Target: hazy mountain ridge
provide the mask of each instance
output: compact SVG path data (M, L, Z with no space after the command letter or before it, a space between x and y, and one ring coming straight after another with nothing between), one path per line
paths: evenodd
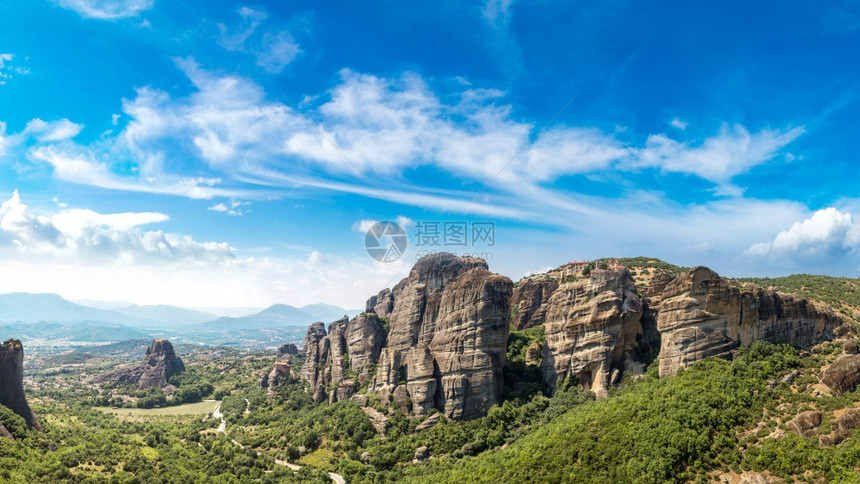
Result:
M347 310L331 305L320 303L297 307L284 304L276 304L250 315L238 317L220 317L210 312L169 305L131 305L108 310L72 302L52 293L20 293L0 294L0 323L35 323L40 322L59 323L88 322L118 324L136 328L150 329L166 325L189 324L214 324L221 327L234 324L251 323L247 328L259 329L286 325L307 324L320 320L327 322L337 319L347 314L357 314L361 310Z
M260 329L284 326L305 326L317 321L330 322L349 314L354 316L362 310L345 310L332 305L320 304L308 305L300 308L283 304L275 304L255 314L243 317L224 317L196 325L212 329L226 329L231 328L254 329Z

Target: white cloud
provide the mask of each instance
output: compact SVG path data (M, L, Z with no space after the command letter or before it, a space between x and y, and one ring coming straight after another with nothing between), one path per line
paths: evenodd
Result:
M379 222L378 220L367 219L363 219L354 223L351 228L354 232L365 234L373 225ZM415 225L415 221L407 217L399 215L394 218L394 222L403 228L406 229Z
M378 222L377 220L365 219L358 221L353 224L352 229L355 232L362 233L366 233L372 226Z
M239 216L244 215L244 210L241 208L250 204L250 202L238 201L233 201L228 205L223 202L218 203L212 206L208 207L208 210L227 214L233 216Z
M860 225L856 224L851 214L841 212L835 208L830 207L815 212L812 216L802 221L794 223L789 229L779 232L772 242L764 242L753 245L745 253L750 256L807 257L825 257L860 250Z
M36 118L27 123L24 133L31 133L41 142L59 141L73 138L78 135L83 128L83 125L74 123L67 119L62 119L58 121L48 122Z
M165 233L159 230L142 230L142 226L164 222L168 216L157 213L134 213L104 214L82 209L70 209L48 214L37 214L24 204L17 193L0 206L0 292L54 292L73 299L97 298L128 301L143 304L266 306L277 302L301 305L316 302L324 302L358 308L374 289L389 286L409 273L410 261L404 259L390 264L377 263L369 258L347 260L337 255L311 250L297 257L264 258L240 257L237 250L222 242L200 242L187 235Z
M288 30L277 30L258 33L258 27L266 21L268 16L265 12L245 6L237 10L242 19L241 24L232 29L222 23L218 24L219 34L218 43L228 51L248 53L254 56L256 60L256 65L269 74L278 74L301 53L301 49Z
M415 225L415 221L410 218L400 215L395 218L395 222L399 225L404 228L407 228Z
M0 206L0 246L13 247L19 255L29 255L46 256L59 263L85 263L97 265L112 264L162 264L166 263L201 264L222 264L237 261L235 250L225 243L207 242L197 242L187 235L167 233L157 230L141 231L141 226L168 221L166 214L151 212L105 214L83 209L64 209L49 215L36 215L21 200L16 190L12 197Z
M553 182L566 175L604 173L613 175L650 168L693 175L714 182L720 195L739 199L744 188L732 185L732 178L770 159L804 131L802 127L780 130L766 129L752 133L742 125L723 125L715 135L696 141L675 140L664 134L651 134L643 147L630 144L623 129L608 132L593 127L560 125L541 132L532 124L513 117L499 90L467 88L458 95L438 96L419 75L408 73L393 79L342 70L340 83L298 112L283 103L269 100L260 85L239 76L218 74L205 70L192 59L175 60L197 89L187 96L175 97L151 87L138 88L136 97L123 101L124 128L118 134L87 146L71 143L30 147L29 159L50 164L57 179L111 189L180 195L193 198L275 196L298 191L331 190L447 212L464 213L565 225L572 222L557 213L595 214L612 197L592 198L552 187ZM485 190L427 187L412 182L412 174L422 166L468 183L484 184ZM174 159L202 161L197 171L208 170L209 176L192 178L170 171ZM248 9L244 15L254 21L265 20L264 14ZM227 209L240 215L241 209L224 204ZM125 164L117 168L114 160L122 160Z
M216 196L231 196L234 192L214 187L221 181L216 178L192 178L161 174L149 170L144 179L113 174L107 164L93 159L89 153L69 153L51 146L35 147L29 151L30 158L36 161L46 162L52 166L55 177L69 182L122 191L177 195L195 199L207 199Z
M0 157L4 156L5 153L10 144L6 135L6 131L7 127L4 122L0 121Z
M737 124L731 126L724 124L716 136L703 140L699 145L693 146L686 142L675 141L662 134L655 134L648 137L645 147L637 150L633 163L635 166L660 168L663 172L675 172L695 175L707 180L721 183L773 158L780 150L805 132L803 127L798 127L784 131L780 130L764 129L752 135L744 126Z
M671 126L680 130L685 130L688 125L688 123L678 118L673 118L670 123Z
M68 298L122 300L143 304L266 306L278 302L300 305L316 302L324 302L359 308L372 291L392 284L409 273L410 261L402 260L387 264L377 263L368 257L354 260L310 249L297 249L305 253L292 257L241 257L238 250L223 242L198 241L186 234L169 233L144 227L168 221L168 215L154 212L100 213L91 210L54 208L52 212L38 212L25 205L17 191L0 206L0 292L56 292ZM244 201L234 201L224 206L243 206Z
M6 85L8 80L13 78L16 75L25 75L30 73L28 68L20 66L15 66L9 63L16 57L13 54L0 52L0 86Z
M81 17L108 20L139 16L141 12L151 9L155 0L56 0L61 7L77 12Z
M488 0L483 8L482 13L486 21L494 28L499 28L507 25L510 17L510 7L514 0Z
M591 172L607 169L616 161L625 158L628 154L627 148L618 140L595 129L563 128L542 133L523 156L526 160L526 166L522 168L523 175L534 180L543 181L555 180L559 175Z

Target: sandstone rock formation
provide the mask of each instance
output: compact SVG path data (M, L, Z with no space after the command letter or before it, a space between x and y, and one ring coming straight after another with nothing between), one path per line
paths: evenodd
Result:
M632 367L637 334L641 329L642 302L636 291L634 282L627 268L604 270L593 270L589 277L560 285L547 302L545 330L546 336L542 365L544 381L550 388L555 388L558 381L569 378L576 378L581 385L592 390L599 395L604 393L610 382L612 369L625 366Z
M530 278L520 281L514 288L511 300L512 314L511 329L516 330L521 330L544 324L547 307L546 303L558 286L558 282L551 279L543 279Z
M807 411L799 414L789 421L786 425L790 430L804 437L811 437L817 434L817 430L822 421L822 413L819 411Z
M436 254L421 259L406 278L389 291L383 291L369 299L366 312L350 320L333 322L327 333L321 322L308 329L304 344L305 362L301 374L310 384L315 400L338 401L349 397L356 388L367 385L370 392L411 414L423 415L435 408L445 412L448 418L467 419L481 416L501 398L502 376L509 325L509 306L512 284L508 278L490 273L484 260L447 254ZM354 375L357 380L347 379L346 375Z
M853 430L860 427L860 408L850 408L843 413L831 426L832 431L830 435L824 435L819 437L819 443L822 445L837 445L847 439L851 434Z
M387 346L381 352L376 376L371 383L371 391L381 396L393 395L396 401L408 395L414 415L425 415L432 407L442 410L447 418L470 419L484 415L489 408L500 401L502 386L502 370L505 360L506 341L509 329L509 306L512 284L508 278L490 273L484 260L443 253L424 257L415 265L407 278L394 288L395 302L390 318Z
M657 357L661 375L669 375L709 356L730 357L738 346L760 340L789 343L805 348L844 332L842 321L827 308L821 308L799 297L751 286L735 287L707 268L697 267L676 277L665 275L652 277L640 296L629 271L622 266L594 270L586 277L560 285L550 279L525 279L514 290L510 279L491 273L483 260L444 253L420 258L404 280L368 299L365 312L351 320L344 318L328 326L318 321L307 330L302 351L305 358L300 377L308 382L315 401L337 401L375 394L384 405L421 417L436 408L449 419L470 419L485 415L489 408L500 401L508 335L511 327L511 300L517 305L514 321L519 329L543 323L547 342L527 347L526 364L539 364L545 384L552 390L561 380L575 381L601 395L626 374L641 374L647 362ZM848 387L853 377L849 365L845 368ZM831 373L845 365L840 362Z
M153 388L164 388L168 386L168 379L172 376L185 371L184 363L176 354L172 344L166 339L160 338L153 341L146 351L146 354L142 363L138 365L119 369L91 378L89 383L115 383L137 385L138 389Z
M286 355L294 355L298 354L298 349L294 343L286 343L279 347L276 354L277 354L278 359Z
M807 349L821 340L833 338L833 330L843 322L828 309L820 309L802 298L759 288L741 289L730 286L728 282L706 267L696 267L676 278L662 290L656 316L657 329L660 333L661 345L659 357L660 375L668 375L710 356L727 357L740 345L757 341L784 342Z
M30 408L25 396L23 386L23 346L20 340L10 339L0 344L0 403L22 417L28 426L41 431L42 427ZM0 436L13 437L0 421Z
M394 306L394 294L391 289L385 288L376 295L369 298L366 304L365 313L373 313L382 318L387 318L393 310Z
M291 372L291 365L289 361L277 361L274 365L273 369L268 373L263 374L259 383L260 389L274 388L280 385L284 382L289 379Z
M368 407L363 407L362 409L368 417L372 425L379 435L383 438L385 438L388 427L388 418L382 413L372 408Z
M346 342L349 354L349 366L358 376L360 382L365 383L370 380L371 376L369 372L371 366L378 361L382 349L385 343L386 335L383 323L375 313L365 313L357 316L349 322L346 334Z
M441 414L435 413L429 417L418 425L417 425L413 433L420 433L431 428L435 426L440 422L441 418Z
M428 447L424 446L419 446L416 450L413 457L414 462L422 462L430 457L430 453Z
M853 391L860 383L860 354L846 354L840 356L828 367L823 370L819 377L822 383L828 387L837 395Z

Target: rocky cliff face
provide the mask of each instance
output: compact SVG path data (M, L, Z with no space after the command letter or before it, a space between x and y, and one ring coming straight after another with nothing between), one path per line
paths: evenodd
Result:
M545 383L552 388L559 379L576 377L579 383L600 395L626 371L640 372L643 366L635 361L638 354L649 353L649 344L659 348L659 370L661 375L669 375L710 356L729 357L738 346L760 340L787 343L804 348L834 337L834 330L843 323L828 308L820 308L799 297L751 286L743 288L733 287L709 268L697 267L673 279L664 277L655 279L644 291L645 298L640 298L628 271L624 268L593 271L590 277L559 286L544 305L546 341L542 365Z
M176 354L172 344L166 339L155 339L148 348L142 363L132 367L123 368L94 377L90 379L90 383L116 383L137 385L138 389L153 388L164 388L168 386L168 379L172 376L185 371L184 363Z
M8 408L23 418L27 425L41 431L42 427L28 405L23 388L23 345L19 340L10 339L0 344L0 403ZM0 436L12 437L1 421L0 423Z
M547 302L545 327L546 339L542 363L544 382L551 388L555 388L558 381L575 377L581 385L601 395L612 382L614 369L617 377L624 368L635 369L634 352L636 345L636 335L641 332L642 301L637 294L634 282L626 268L611 270L595 270L586 278L560 285Z
M393 310L394 306L394 292L387 288L378 293L376 296L371 296L366 303L365 313L372 313L381 318L387 318Z
M710 356L727 357L740 345L760 340L775 342L785 342L800 347L807 348L825 339L832 339L834 329L843 323L829 309L817 307L802 298L755 287L741 289L733 287L708 268L697 267L671 281L661 292L659 303L655 306L657 329L660 333L661 344L659 356L660 375L668 375Z
M259 384L260 389L274 388L280 385L290 378L291 370L291 365L290 361L277 361L271 371L262 375Z
M790 343L805 348L832 337L842 321L826 308L820 308L801 298L755 287L734 287L707 268L697 267L677 277L656 277L640 296L629 271L623 267L593 270L588 277L562 284L546 279L523 280L514 291L510 279L491 273L483 260L446 254L437 254L420 259L407 277L390 290L385 290L367 300L366 312L352 320L342 319L331 324L315 323L306 333L301 377L309 382L316 402L360 398L366 393L377 395L384 403L413 415L423 415L436 408L452 419L469 419L485 415L489 408L500 401L508 335L511 327L511 301L517 306L514 319L517 329L544 324L546 343L529 346L525 359L531 364L540 364L545 384L553 390L559 381L574 380L601 396L626 373L639 374L654 356L659 360L660 374L666 376L709 356L730 357L737 346L759 340Z
M276 352L277 360L274 365L272 370L261 375L258 385L260 389L272 389L284 383L290 378L293 364L293 359L298 355L299 351L295 344L291 343L286 343L278 348Z
M370 385L370 391L384 398L391 395L398 405L402 405L414 415L423 415L433 408L441 409L449 419L470 419L484 415L489 408L500 401L506 342L509 329L509 303L513 284L508 278L490 273L484 260L445 254L437 254L420 259L406 279L393 290L395 298L386 345L381 351L376 374Z
M277 357L281 358L287 355L294 355L298 354L298 350L295 344L291 343L286 343L278 348L277 353Z
M406 278L390 291L383 291L368 300L365 313L349 321L342 320L332 324L327 333L321 324L310 327L305 339L305 363L301 376L310 383L316 401L348 399L356 389L365 386L385 402L392 401L408 413L422 415L436 407L450 418L467 419L481 416L501 399L502 375L509 324L509 306L512 284L508 278L490 273L484 260L437 253L421 259ZM385 330L386 318L389 329Z
M511 300L512 314L511 328L515 330L521 330L544 324L547 310L547 302L558 287L558 282L551 279L539 279L529 278L519 282L514 289Z

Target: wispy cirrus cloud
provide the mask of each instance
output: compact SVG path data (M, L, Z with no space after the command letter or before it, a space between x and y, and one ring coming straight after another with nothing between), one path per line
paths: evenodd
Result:
M228 51L248 53L255 57L256 65L269 74L276 74L282 72L301 52L299 45L288 30L280 29L261 31L260 26L265 23L268 17L266 12L245 6L237 9L241 20L237 25L230 27L223 23L216 24L220 34L217 42Z
M746 172L753 167L768 161L775 157L779 151L804 133L805 129L802 126L784 130L764 129L756 133L750 133L747 128L739 124L729 125L724 123L716 135L703 140L698 144L676 141L663 134L649 135L645 147L634 150L633 166L658 168L662 171L689 174L711 181L721 183L728 182L733 177Z
M462 92L437 94L423 78L411 72L393 79L342 70L340 82L300 111L270 99L259 85L241 76L218 74L204 69L192 59L177 59L176 64L186 74L196 90L178 98L151 87L138 88L136 97L123 101L123 113L129 120L122 131L113 137L88 146L68 142L60 146L33 146L28 153L32 160L50 163L58 179L112 189L174 194L193 198L250 197L249 191L331 190L432 209L565 224L566 218L548 216L545 207L583 214L593 214L600 201L552 185L564 176L601 173L631 174L645 170L692 175L720 186L729 186L733 178L771 160L804 132L803 126L752 132L740 124L723 124L714 135L701 139L678 139L662 133L649 135L641 147L631 142L624 129L611 132L588 126L557 125L540 131L535 124L514 117L503 92L464 86ZM451 190L447 182L435 186L411 178L414 171L424 166L450 178L488 187L479 197L471 190ZM174 159L194 160L211 176L189 176L171 166ZM117 158L133 162L131 170L120 174L109 160ZM71 135L77 125L70 123L63 132Z
M84 18L90 18L102 20L112 20L139 16L142 12L152 8L155 0L55 0L57 4L64 8L75 11Z
M125 176L113 172L107 163L99 161L90 153L85 150L80 152L70 152L68 148L62 149L52 146L40 146L31 149L28 154L32 160L49 164L56 178L73 183L98 187L112 190L182 196L194 199L209 199L216 196L235 196L238 191L216 187L220 180L216 178L190 177L160 172L156 173L150 171L149 176L141 177L136 173Z

